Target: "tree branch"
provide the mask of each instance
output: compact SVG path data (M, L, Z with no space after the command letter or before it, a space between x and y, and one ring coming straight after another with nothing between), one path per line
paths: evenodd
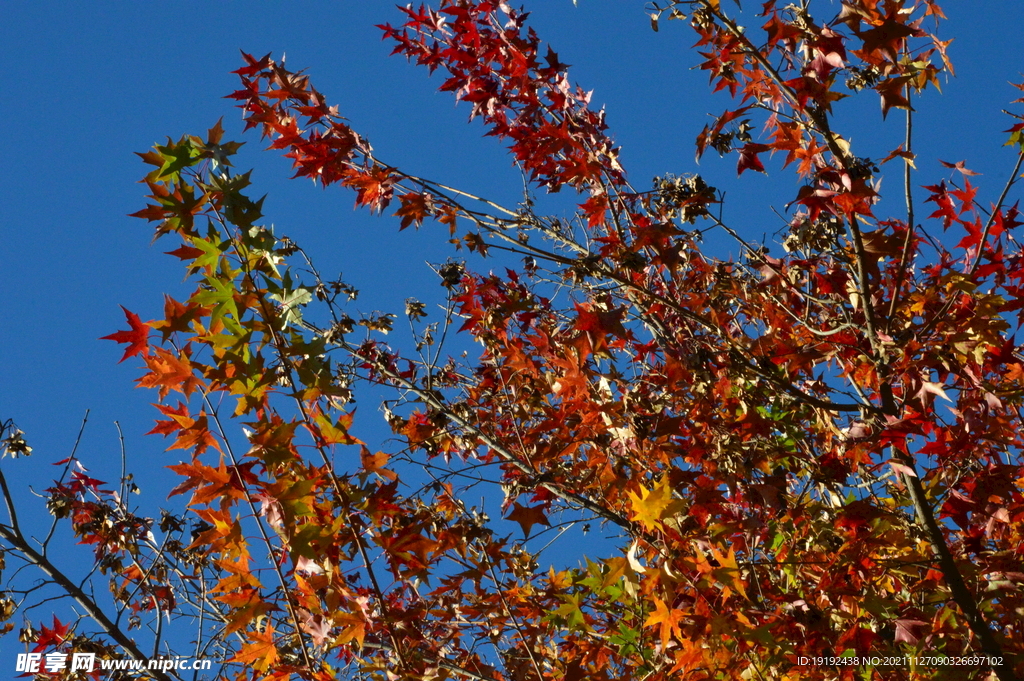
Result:
M83 608L88 616L134 660L144 661L148 659L137 646L134 641L109 619L92 598L40 553L31 546L20 530L0 525L0 537L6 541L27 561L38 568L51 579ZM14 506L5 477L0 470L0 490L9 509ZM163 681L170 681L170 677L160 670L149 670L150 674Z
M997 641L994 634L979 609L975 598L966 584L949 548L944 535L927 501L926 494L911 457L893 449L894 456L912 472L901 474L908 490L920 524L925 531L932 550L938 562L944 578L949 587L954 601L967 618L971 630L980 641L982 652L989 657L1001 659L1001 664L991 666L1000 681L1016 681L1017 678L1013 671L1014 666Z

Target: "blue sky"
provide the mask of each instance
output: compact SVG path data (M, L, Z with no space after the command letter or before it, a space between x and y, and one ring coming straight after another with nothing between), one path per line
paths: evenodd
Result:
M317 87L374 146L380 159L409 171L515 205L522 185L505 151L444 94L435 92L441 81L390 53L374 24L401 19L390 2L212 3L101 3L6 2L0 32L6 63L2 107L0 223L0 419L14 418L36 450L32 460L2 463L9 478L40 489L56 474L48 464L67 457L86 409L92 413L78 456L103 479L113 479L119 466L115 419L124 428L130 467L142 473L139 484L154 504L162 502L168 488L161 467L179 461L160 437L143 437L153 424L155 396L133 388L138 362L117 363L124 349L98 338L125 326L119 304L150 320L162 312L162 293L186 294L178 261L162 253L177 246L169 241L151 245L151 227L126 215L144 207L143 164L131 153L184 133L201 134L223 116L227 138L249 141L236 164L241 170L254 166L255 195L267 193L266 220L318 256L322 272L338 273L362 290L359 309L399 312L406 297L428 298L441 290L424 260L442 261L450 254L440 229L398 232L395 218L376 219L352 210L353 195L292 180L287 161L266 151L253 133L241 138L240 114L224 96L236 88L239 52L286 54L290 68L307 68ZM726 216L753 240L781 227L768 206L782 207L795 196L796 180L773 160L769 179L749 172L736 181L734 159L719 160L712 152L696 167L693 140L708 118L730 106L726 96L711 96L692 50L693 34L684 24L663 23L660 33L652 32L641 1L545 0L533 3L532 25L572 67L569 74L607 108L611 132L622 147L622 161L635 185L644 186L655 174L700 172L711 184L727 190ZM916 186L951 176L935 162L967 160L987 202L995 200L1015 159L1001 144L1012 121L1000 112L1019 93L1006 83L1022 80L1024 16L1001 3L945 2L949 19L940 35L957 38L950 51L959 75L919 102ZM878 158L895 148L902 138L902 113L894 110L883 128L878 103L866 97L837 104L836 129L853 141L855 154ZM884 185L899 206L900 169L892 162ZM570 210L574 197L566 196L551 205Z

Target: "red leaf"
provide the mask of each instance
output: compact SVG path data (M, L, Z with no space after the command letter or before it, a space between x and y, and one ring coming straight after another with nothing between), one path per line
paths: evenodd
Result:
M740 175L746 170L751 169L759 172L766 173L763 165L759 159L758 154L768 151L772 148L767 145L755 143L746 143L739 151L739 158L737 166L737 174Z
M242 52L242 56L247 63L247 66L231 72L243 76L252 76L267 68L270 64L270 53L258 60L248 53Z
M598 227L604 224L606 219L605 214L609 207L607 195L602 193L593 195L585 202L579 206L587 218L588 227Z
M924 621L911 619L898 619L894 621L895 627L895 641L898 643L908 643L912 645L917 643L930 623Z
M402 218L399 230L403 230L413 224L418 228L426 217L432 213L432 201L430 195L416 192L410 192L398 196L402 206L396 211L394 215Z
M356 206L369 206L371 212L380 212L390 203L393 193L394 176L392 168L376 166L366 171L354 170L348 173L343 182L345 186L354 187L357 192Z
M958 220L958 214L943 180L939 185L927 186L923 187L933 193L925 202L935 202L939 209L928 216L930 218L941 217L943 221L943 228L947 228L952 224L954 220Z
M172 251L166 252L166 254L175 256L182 260L193 260L204 254L204 251L187 245L183 245Z
M100 338L106 340L112 340L120 344L125 343L130 344L119 362L120 363L130 357L140 354L148 356L148 335L149 327L141 321L138 315L121 306L131 330L120 331Z
M35 641L34 651L39 651L59 645L64 642L67 637L70 625L61 623L54 614L52 628L41 626L38 638Z

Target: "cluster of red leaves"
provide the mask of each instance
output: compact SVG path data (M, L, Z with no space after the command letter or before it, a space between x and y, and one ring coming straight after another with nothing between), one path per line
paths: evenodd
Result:
M401 54L434 72L439 67L449 74L439 90L455 93L457 100L472 103L470 118L481 117L489 129L488 134L507 141L518 165L539 185L555 193L565 185L579 189L595 187L606 181L617 186L624 178L617 160L618 150L606 134L605 114L588 109L590 94L570 84L566 66L549 46L541 57L542 45L533 29L523 30L529 13L512 9L507 3L477 2L471 3L442 3L441 9L401 7L408 20L399 27L383 24L384 38L395 42L394 54Z

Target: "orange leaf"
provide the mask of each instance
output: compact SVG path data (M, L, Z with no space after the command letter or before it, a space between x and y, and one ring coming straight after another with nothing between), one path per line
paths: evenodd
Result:
M248 632L251 642L244 644L240 652L233 657L231 661L246 663L250 665L259 672L264 673L278 660L278 652L273 640L274 631L272 626L268 624L263 632L252 631Z
M663 648L667 645L670 639L674 636L680 639L683 637L679 625L685 614L679 609L669 608L665 602L656 597L654 598L656 610L648 617L643 626L648 627L660 624L660 632L661 644Z
M159 388L159 395L162 400L172 388L179 391L188 396L198 388L201 384L200 380L193 374L191 362L188 356L190 350L187 345L182 351L180 355L176 355L167 350L158 347L154 349L154 354L146 356L145 361L150 372L136 380L139 387Z
M426 194L410 192L399 196L401 207L393 214L402 218L400 230L404 230L414 222L417 228L422 224L424 218L430 215L432 211L431 200L430 196Z
M334 623L343 628L335 641L339 646L354 640L358 646L362 647L366 632L366 622L360 615L352 613L340 612L333 615Z
M397 474L383 467L387 465L390 456L385 452L378 452L373 455L367 447L361 446L361 463L364 469L370 473L375 473L391 481L397 479Z

